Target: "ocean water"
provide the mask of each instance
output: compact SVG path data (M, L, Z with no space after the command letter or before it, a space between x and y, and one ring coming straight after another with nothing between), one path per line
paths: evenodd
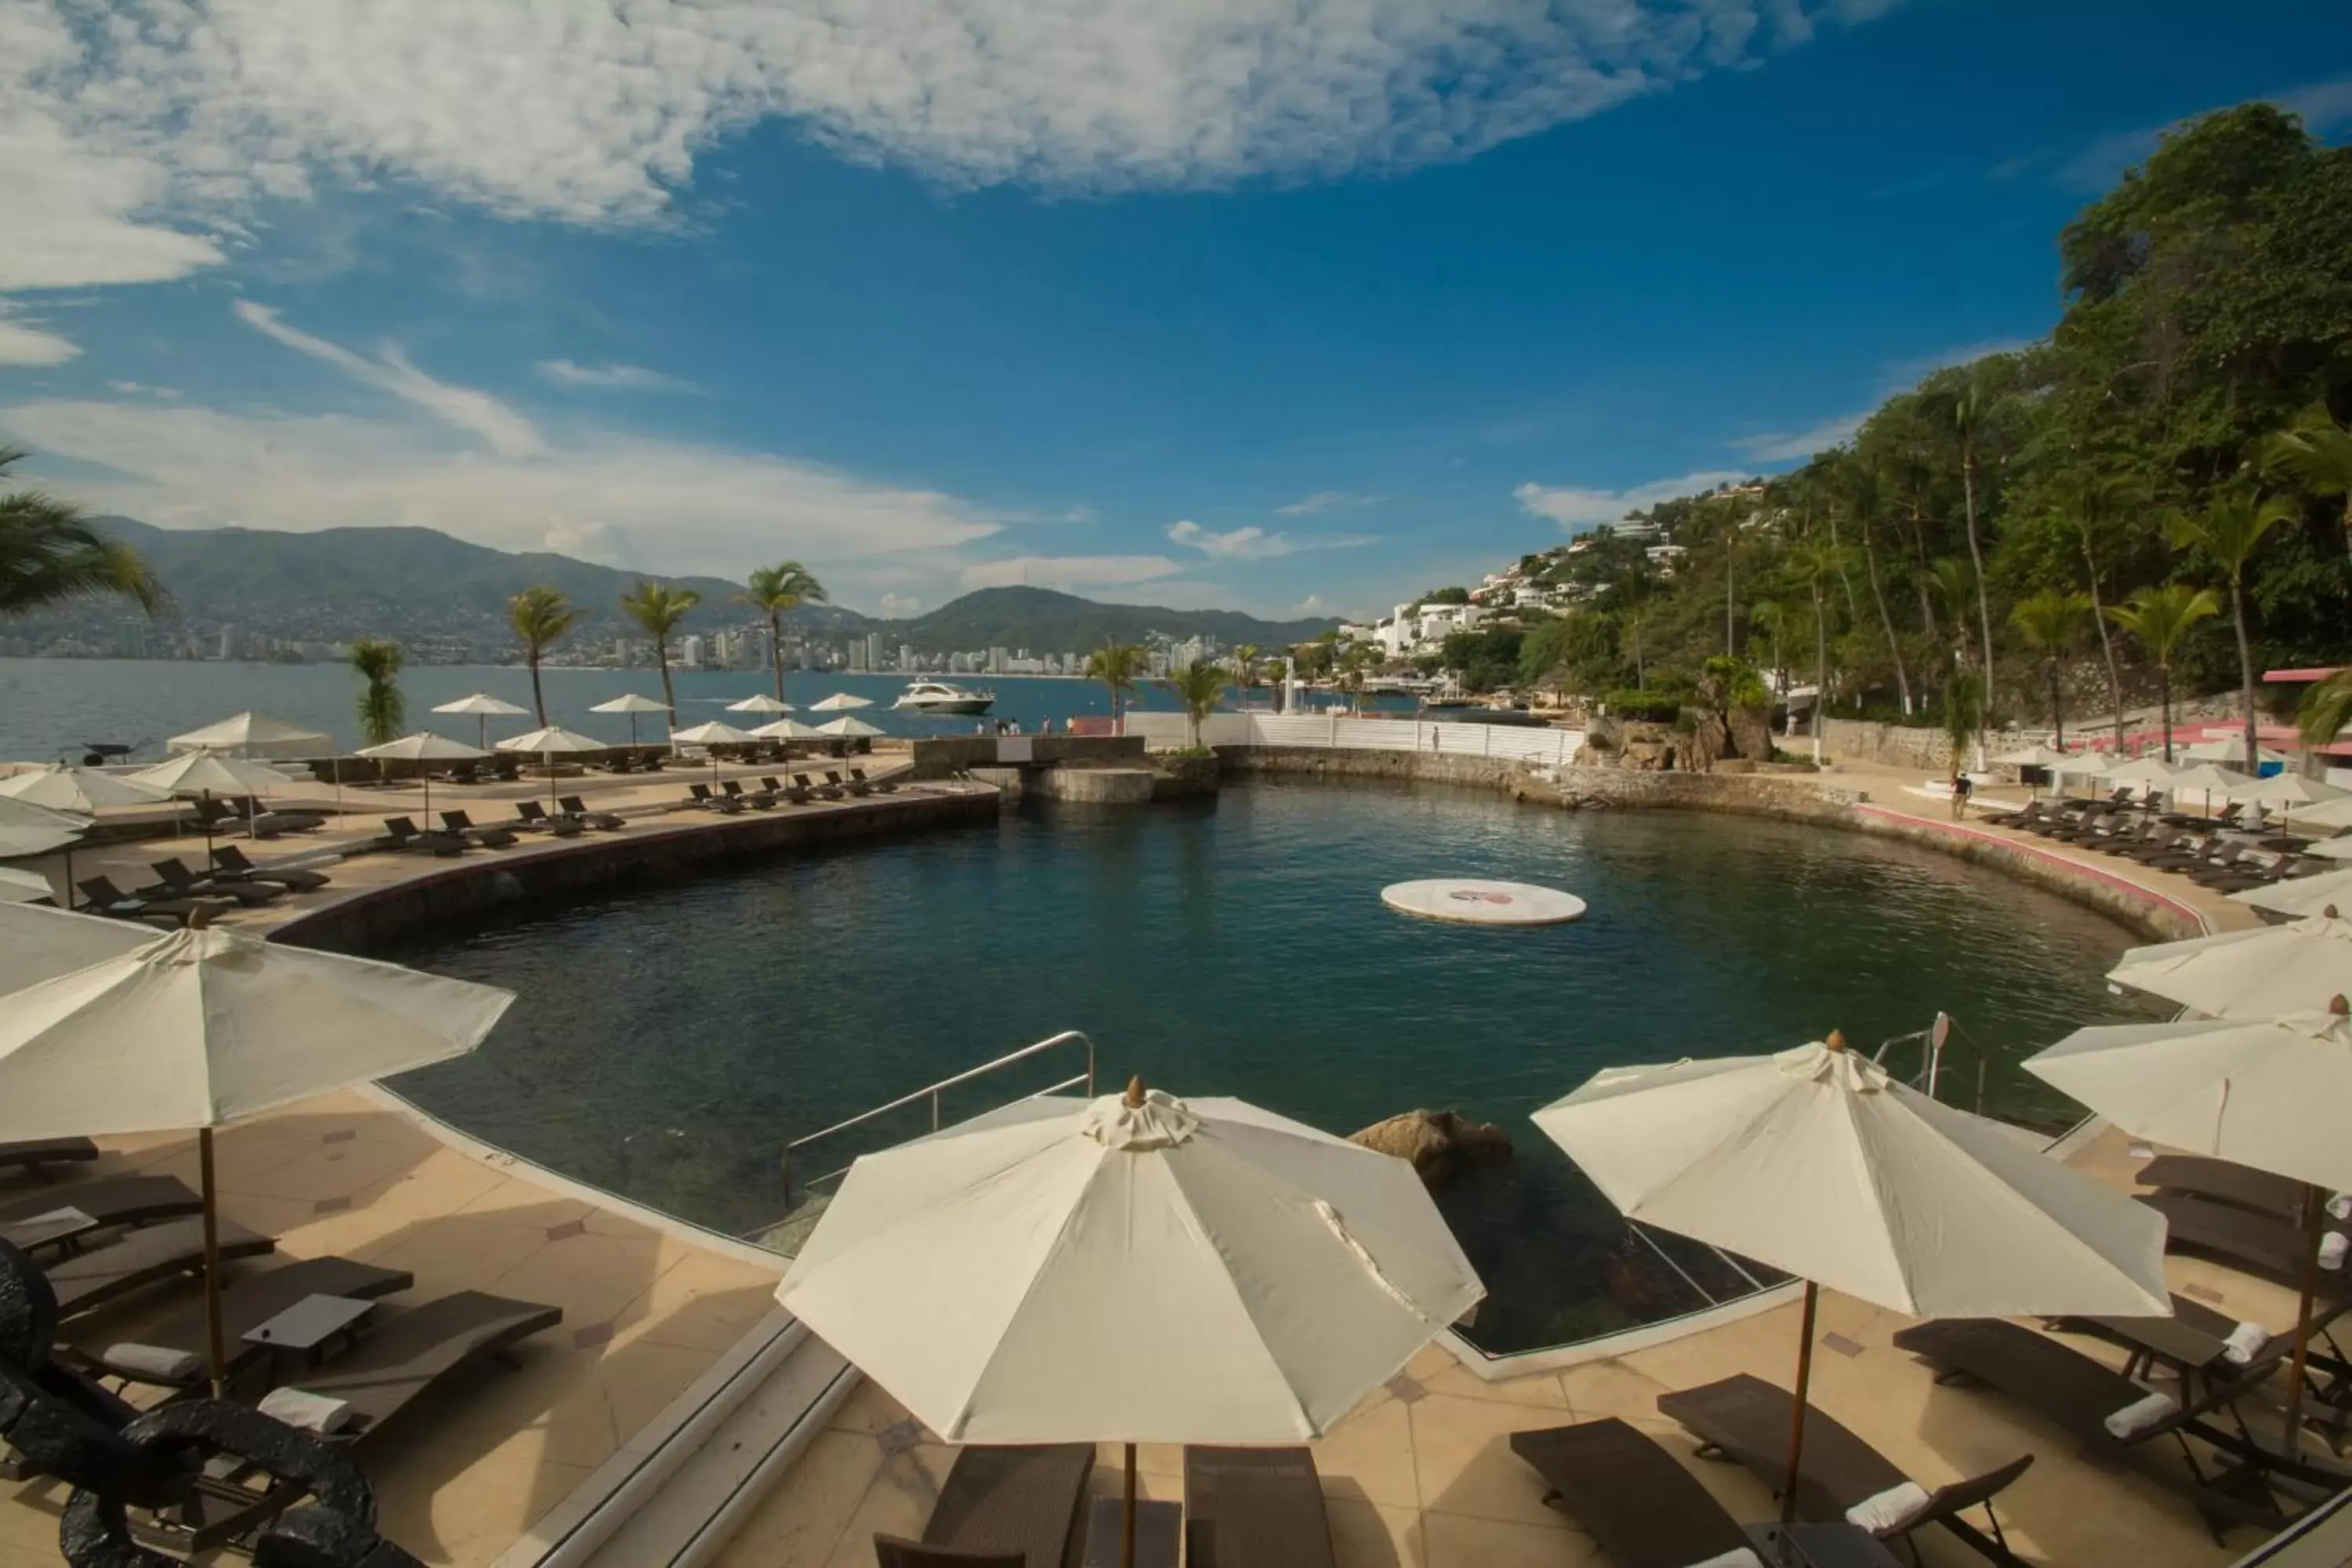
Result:
M359 745L353 710L359 682L345 666L124 660L0 659L0 761L38 761L77 755L90 742L132 745L137 758L160 758L163 739L249 708L316 728L345 750ZM401 675L409 726L471 742L479 731L477 719L430 712L434 705L482 690L527 709L531 705L529 672L519 667L420 666ZM589 708L629 691L660 699L659 675L654 670L548 669L541 673L551 722L616 743L632 737L627 716L592 713ZM837 691L871 700L856 716L893 735L921 736L971 732L976 719L890 711L889 705L908 684L903 676L787 671L785 700L803 709ZM1058 730L1071 718L1108 714L1108 694L1099 683L1055 678L952 677L957 683L996 694L988 720L1014 719L1031 731L1049 717ZM673 673L681 729L716 718L753 727L765 716L728 715L725 704L774 689L766 672L681 671ZM1129 706L1172 710L1179 705L1147 681ZM488 737L522 732L536 721L528 718L490 722ZM636 735L654 741L663 732L658 714L638 718Z
M1268 782L1230 785L1213 804L1102 813L1035 802L984 826L798 859L777 859L620 897L521 911L411 942L389 957L516 989L522 998L478 1054L404 1078L397 1088L475 1133L573 1175L733 1233L778 1220L786 1207L779 1158L787 1141L1065 1028L1093 1036L1106 1089L1135 1073L1178 1094L1234 1094L1340 1134L1413 1107L1453 1108L1506 1128L1517 1152L1510 1169L1447 1194L1443 1205L1495 1295L1475 1332L1491 1349L1546 1345L1687 1310L1741 1287L1721 1261L1663 1237L1688 1280L1627 1230L1527 1118L1605 1065L1773 1050L1841 1028L1863 1047L1955 1016L1947 1099L1993 1111L2049 1124L2071 1112L2015 1064L2075 1026L2146 1016L2099 979L2132 938L2119 925L1999 875L1898 843L1755 819L1675 812L1565 814L1448 788ZM1377 900L1386 882L1444 874L1504 877L1564 887L1591 901L1581 923L1519 932L1446 926L1392 915ZM948 1098L950 1121L1078 1069L1069 1055ZM919 1110L811 1155L803 1175L927 1128Z

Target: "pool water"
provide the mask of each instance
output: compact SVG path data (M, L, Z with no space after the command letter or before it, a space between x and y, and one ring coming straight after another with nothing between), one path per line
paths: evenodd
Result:
M478 1054L402 1078L394 1087L470 1132L581 1179L732 1233L782 1217L781 1152L787 1141L1060 1030L1083 1029L1098 1044L1105 1089L1134 1073L1177 1094L1233 1094L1341 1134L1413 1107L1453 1108L1503 1126L1517 1150L1510 1167L1448 1193L1441 1202L1494 1294L1472 1336L1497 1352L1556 1343L1691 1310L1749 1287L1705 1248L1630 1233L1527 1118L1605 1065L1774 1050L1840 1029L1863 1048L1954 1015L1944 1098L2043 1124L2069 1120L2069 1109L2015 1064L2075 1026L2148 1016L2143 1005L2107 994L2100 977L2133 939L2119 924L1995 873L1891 840L1739 816L1675 812L1562 812L1443 787L1261 781L1228 786L1214 802L1113 811L1032 803L985 826L743 868L599 900L505 912L493 926L437 932L391 955L439 972L513 987L522 997ZM1386 883L1444 874L1559 886L1590 902L1581 922L1532 930L1488 930L1407 919L1381 907ZM948 1097L950 1121L1080 1069L1075 1052L1036 1061ZM803 1175L928 1127L921 1107L812 1155ZM1915 1046L1888 1058L1908 1073Z

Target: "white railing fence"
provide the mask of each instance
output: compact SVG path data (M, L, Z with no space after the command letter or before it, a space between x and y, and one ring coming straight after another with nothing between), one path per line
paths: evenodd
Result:
M1330 715L1282 715L1253 712L1212 714L1200 727L1203 744L1313 747L1347 750L1410 751L1439 755L1487 757L1559 766L1572 765L1585 740L1581 731ZM1181 747L1188 742L1188 727L1183 714L1132 711L1127 717L1127 733L1144 735L1152 747Z

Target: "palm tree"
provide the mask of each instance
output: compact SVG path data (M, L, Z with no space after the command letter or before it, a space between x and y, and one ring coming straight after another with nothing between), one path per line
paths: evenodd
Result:
M1906 716L1913 711L1913 700L1901 644L1883 586L1874 532L1874 523L1881 508L1883 471L1875 460L1857 457L1842 468L1846 502L1851 507L1862 543L1867 578L1893 662L1902 710Z
M2211 591L2177 583L2139 589L2125 605L2109 607L2107 616L2135 636L2159 670L2164 761L2173 761L2170 675L2175 655L2182 640L2197 623L2219 614L2219 601Z
M2146 503L2146 489L2136 480L2120 475L2084 477L2068 487L2063 515L2074 532L2085 563L2093 624L2098 632L2110 681L2116 744L2121 746L2125 727L2123 689L2119 665L2100 591L2101 573L2098 546L2105 527L2120 514Z
M542 584L527 587L509 600L508 606L509 624L521 641L530 676L538 724L544 729L549 721L541 689L541 668L545 650L569 634L583 614L562 592L551 586Z
M1197 749L1200 745L1200 725L1223 697L1230 682L1224 669L1204 658L1178 669L1161 682L1182 705L1188 722L1188 747Z
M2308 409L2292 428L2269 437L2258 445L2258 457L2265 471L2284 471L2302 483L2305 488L2323 497L2340 496L2344 501L2343 522L2347 553L2352 553L2352 429L2336 423L2324 403Z
M632 593L622 595L619 603L625 613L653 638L670 721L674 725L676 708L672 677L667 658L667 640L672 631L700 602L699 592L640 578Z
M2169 531L2174 547L2194 552L2226 574L2241 666L2246 766L2254 772L2258 751L2254 668L2249 638L2242 580L2245 565L2271 529L2294 517L2295 506L2282 497L2264 500L2250 489L2233 487L2217 493L2200 516L2182 515L2174 518Z
M1813 721L1811 726L1813 762L1817 764L1822 761L1822 739L1827 718L1828 694L1826 681L1826 584L1840 575L1845 564L1847 552L1839 545L1807 543L1793 547L1786 563L1810 592L1814 623L1817 658Z
M1759 599L1751 604L1749 616L1752 632L1761 632L1768 638L1771 650L1770 670L1782 691L1786 689L1788 669L1784 656L1783 640L1796 626L1795 611L1786 602L1775 599Z
M398 737L405 728L404 699L397 685L397 677L405 660L402 646L388 639L362 638L351 645L350 665L366 681L356 700L357 720L362 740L370 745L383 745Z
M1994 404L1979 378L1972 374L1962 387L1943 395L1940 410L1958 441L1964 488L1966 534L1975 581L1975 592L1982 640L1982 664L1988 704L1996 683L1990 605L1979 526L1978 479L1982 446Z
M1355 713L1360 718L1362 711L1362 698L1369 670L1381 661L1381 656L1372 645L1354 643L1349 646L1340 661L1339 679L1342 685L1350 694Z
M1250 693L1260 684L1261 668L1259 663L1260 648L1255 645L1243 644L1235 646L1232 655L1237 683L1243 691L1243 707L1248 708Z
M2079 649L2084 631L2095 616L2093 601L2088 594L2048 589L2013 605L2010 619L2030 647L2042 653L2053 708L2054 744L2063 750L2062 669Z
M1955 813L1958 811L1956 788L1962 770L1965 752L1984 725L1984 686L1980 673L1964 664L1954 667L1943 690L1943 718L1949 755L1950 780L1955 787Z
M2314 685L2305 695L2298 711L2299 735L2306 747L2314 749L2332 743L2339 732L2352 725L2352 667L2346 667Z
M151 570L130 548L100 533L79 506L29 489L0 494L0 616L26 613L68 599L91 595L116 595L131 599L152 617L168 599ZM28 455L20 449L0 447L0 477Z
M1636 668L1636 690L1647 689L1641 633L1643 620L1654 594L1657 580L1645 570L1638 566L1624 574L1613 585L1611 596L1612 606L1630 635L1631 647Z
M784 678L782 661L782 616L806 603L827 603L827 593L820 582L797 561L788 559L773 566L756 569L748 575L746 590L738 598L766 614L771 633L771 650L775 698L781 702L784 698Z
M1109 691L1117 733L1124 734L1125 702L1147 667L1146 654L1140 647L1108 642L1088 655L1086 668L1087 677L1103 682Z

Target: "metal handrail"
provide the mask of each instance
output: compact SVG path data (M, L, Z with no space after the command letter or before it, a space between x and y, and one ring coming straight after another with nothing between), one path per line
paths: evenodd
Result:
M1085 1071L1021 1099L1028 1100L1081 1086L1090 1099L1095 1091L1097 1059L1096 1044L1081 1030L1067 1030L939 1081L792 1142L785 1146L782 1156L785 1209L789 1213L793 1206L796 1151L928 1099L932 1131L941 1127L941 1092L1074 1041L1086 1047ZM845 1173L848 1166L810 1179L802 1185L810 1188Z

